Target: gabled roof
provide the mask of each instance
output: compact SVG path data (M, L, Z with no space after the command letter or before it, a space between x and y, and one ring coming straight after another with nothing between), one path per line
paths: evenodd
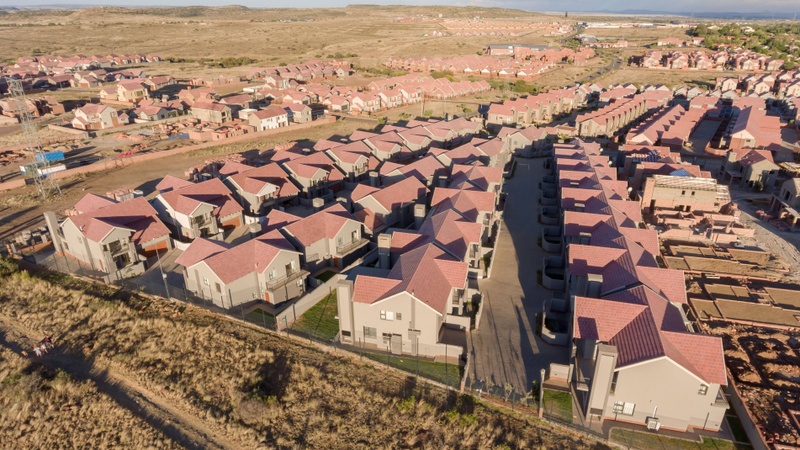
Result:
M85 198L77 203L85 209L87 204L91 209L75 216L70 216L65 220L74 223L86 238L95 242L100 242L115 228L120 228L128 230L132 233L131 240L136 245L144 244L154 239L169 236L169 231L163 223L158 220L156 211L143 197L139 197L119 203L108 200L112 203L103 206L96 198Z
M455 164L451 170L451 178L449 187L455 189L476 189L488 191L491 184L498 184L502 183L503 177L503 169L498 167L489 167L478 164L468 165L461 165Z
M431 203L431 207L437 207L437 210L449 209L453 209L472 221L478 220L480 212L493 212L496 198L495 193L469 190L463 190L444 188L436 188Z
M354 202L358 203L366 197L371 197L387 211L390 212L404 204L424 199L427 193L427 188L420 181L412 177L380 189L362 185L357 186L353 192L351 198Z
M272 163L259 167L243 171L230 176L230 180L238 186L245 192L256 195L259 195L267 185L273 185L277 190L276 197L286 197L299 194L299 190L288 178L288 174L277 164Z
M213 178L210 180L178 188L163 193L159 196L175 211L185 215L190 215L202 204L207 204L213 207L212 214L219 218L242 212L243 208L234 200L226 186L219 179Z
M457 260L433 244L426 244L401 255L388 275L384 279L370 276L357 276L353 292L353 302L371 304L402 292L406 292L441 314L446 314L447 306L451 298L452 288L463 288L466 281L467 271L467 264Z
M201 262L206 264L224 284L228 284L253 273L263 273L282 251L297 253L288 241L278 231L274 230L266 234L233 247L227 247L221 244L216 244L203 238L197 239L190 245L186 252L179 257L176 262L188 268ZM191 247L198 246L196 250ZM189 256L183 258L188 252Z
M419 233L428 237L439 246L453 256L462 261L466 261L469 250L469 245L474 244L480 244L482 235L482 225L468 220L453 210L446 210L433 215L425 220L420 228Z
M193 185L193 183L189 181L177 178L171 175L167 175L155 186L156 190L163 193L176 189L185 187Z
M334 239L348 221L356 221L355 217L344 209L340 204L337 204L313 214L307 217L285 226L284 230L294 236L301 245L308 246L317 242L323 239Z

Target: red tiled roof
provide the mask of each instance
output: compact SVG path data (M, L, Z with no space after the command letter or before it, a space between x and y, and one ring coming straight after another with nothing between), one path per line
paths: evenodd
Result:
M361 303L373 303L401 292L407 292L422 302L441 314L445 314L451 297L452 288L463 288L466 282L467 270L467 264L447 255L444 251L432 244L426 244L401 255L389 274L384 278L380 278L368 276L357 276L354 287L353 296L353 301Z
M346 211L339 203L328 208L324 209L298 221L285 226L284 229L297 239L300 244L308 246L317 242L323 239L333 239L349 220L356 220L354 216Z
M219 179L214 178L207 181L189 185L171 190L161 194L161 198L176 211L185 215L189 215L196 210L201 203L212 205L214 208L212 214L219 219L236 213L240 213L244 210L232 197L229 190Z
M158 238L168 236L169 232L165 225L158 220L156 211L142 196L127 201L100 207L76 216L68 217L90 241L99 242L115 228L122 228L132 231L131 241L138 246Z
M431 205L433 207L438 207L438 210L447 209L453 209L460 213L470 220L475 221L479 219L479 213L493 212L495 203L496 194L489 192L466 190L460 190L444 188L435 188Z

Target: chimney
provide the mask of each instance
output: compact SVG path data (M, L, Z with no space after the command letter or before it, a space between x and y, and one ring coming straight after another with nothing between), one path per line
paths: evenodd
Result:
M419 230L424 222L426 215L426 208L425 204L414 204L414 225L415 229Z
M380 269L390 269L391 264L390 255L391 251L392 235L388 233L383 233L378 236L378 243L379 265Z
M44 213L45 221L50 234L51 238L53 242L54 248L57 253L63 253L63 249L59 227L57 219L54 212L48 211Z
M370 171L368 174L369 178L369 185L372 187L379 187L380 185L379 175L378 172L374 171Z
M587 274L587 297L596 298L600 298L600 293L601 287L603 280L603 276L600 274Z

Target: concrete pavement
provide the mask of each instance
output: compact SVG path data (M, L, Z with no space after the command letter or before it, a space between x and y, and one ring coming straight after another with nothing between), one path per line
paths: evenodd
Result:
M472 361L469 370L470 383L479 382L484 385L504 386L510 383L516 393L523 394L531 389L534 380L538 380L540 369L549 367L552 362L564 364L568 362L568 347L551 346L535 335L535 314L542 311L544 305L552 296L552 292L539 285L536 278L545 254L536 242L542 227L538 222L538 183L544 175L543 159L518 159L518 164L514 177L505 183L505 190L508 194L503 215L503 223L492 262L491 279L480 280L479 285L484 297L480 329L471 332L468 337L468 350Z

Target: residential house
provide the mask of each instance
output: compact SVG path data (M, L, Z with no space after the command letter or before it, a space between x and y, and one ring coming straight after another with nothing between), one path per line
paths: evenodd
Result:
M195 239L175 262L183 268L186 289L196 296L207 300L224 309L231 309L237 306L246 306L251 307L263 302L275 305L300 296L306 291L306 279L309 273L300 267L300 255L279 231L275 230L235 246L219 241L214 241L201 238Z
M222 237L225 230L230 230L243 225L242 208L234 199L226 186L220 180L215 178L199 183L191 183L168 175L155 187L159 192L158 196L153 200L153 205L162 221L172 228L175 238L186 241L190 241L198 237L217 239Z
M469 319L462 315L467 299L467 264L451 256L434 244L429 243L402 254L392 268L384 276L356 275L354 281L350 279L340 279L337 289L339 326L339 339L346 344L389 351L393 353L437 357L447 356L454 363L466 351L466 340L462 329L469 328Z
M266 108L256 111L249 115L248 120L250 125L256 128L257 131L262 131L270 129L274 129L287 126L289 125L289 119L288 114L281 106L271 105Z
M300 191L289 179L289 175L277 164L272 163L256 168L250 168L228 175L223 181L230 189L249 215L262 216L266 214L270 208L295 202Z
M759 183L766 189L770 188L774 185L778 175L780 167L774 163L771 152L767 150L756 150L741 149L729 151L723 164L723 180L728 177L731 184L736 180L742 185L748 185L752 187Z
M494 232L496 217L495 210L498 196L494 192L490 192L467 189L452 189L439 187L434 190L433 196L431 202L431 208L436 208L436 212L448 209L453 209L469 220L476 223L483 225L483 242L487 242Z
M310 106L306 104L298 103L290 103L282 105L284 109L288 115L288 119L293 123L306 123L312 121L312 110Z
M360 181L366 178L369 171L374 170L378 167L379 162L372 154L372 149L361 140L347 144L337 145L324 151L334 162L339 169L346 175L348 180L352 182Z
M330 193L330 190L336 191L340 189L345 175L333 165L333 160L323 152L315 152L308 155L293 157L289 160L282 160L281 157L286 158L291 153L287 152L282 152L272 159L280 163L283 167L299 185L306 198L312 198Z
M410 177L388 186L381 188L360 184L356 186L351 195L356 217L363 220L364 217L370 217L371 221L368 227L374 235L383 230L390 227L405 228L414 223L415 213L415 205L425 205L428 191L425 185L414 177Z
M143 274L146 267L146 262L149 257L172 248L172 244L167 227L157 218L157 213L145 199L140 197L121 202L92 194L86 194L68 214L67 218L59 224L52 212L45 213L45 219L51 234L56 252L78 260L83 267L103 274L109 282Z
M369 241L362 236L362 224L339 204L336 204L283 227L281 231L302 255L302 262L308 270L313 271L326 266L342 269L350 265L362 255Z
M191 109L191 114L199 120L212 123L219 124L231 121L233 117L231 108L227 105L220 103L202 100L193 102Z
M94 131L117 127L122 124L115 109L105 105L87 104L74 110L74 117L71 124L74 128L87 131Z

